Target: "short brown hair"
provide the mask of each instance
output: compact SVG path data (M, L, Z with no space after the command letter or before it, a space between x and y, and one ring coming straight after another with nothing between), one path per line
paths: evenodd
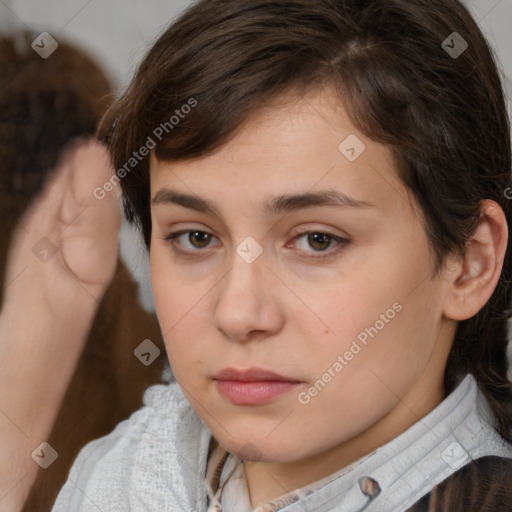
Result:
M335 86L354 124L369 138L389 146L394 156L398 175L420 205L425 221L425 227L438 272L449 252L463 252L479 216L479 205L484 198L498 202L511 226L511 203L503 196L511 181L511 149L509 124L500 77L492 51L467 9L458 0L201 0L189 8L160 36L141 64L130 86L104 119L99 135L109 143L114 167L121 168L162 122L193 97L198 106L166 132L153 150L159 160L178 160L206 155L226 142L254 110L293 88L300 93L329 84ZM496 414L498 432L512 442L511 423L512 386L507 377L507 319L510 315L512 262L510 240L499 284L488 302L477 315L459 324L445 374L445 391L450 392L467 371L474 375ZM148 248L151 235L149 177L149 158L145 158L121 181L127 218L140 226ZM460 55L449 54L456 42L469 45Z

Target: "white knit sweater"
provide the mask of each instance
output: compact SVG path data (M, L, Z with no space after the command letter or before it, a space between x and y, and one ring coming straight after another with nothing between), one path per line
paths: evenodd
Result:
M176 382L166 385L156 385L145 391L143 407L117 426L112 433L85 446L79 454L51 512L206 512L208 507L205 483L208 450L211 433L190 405ZM473 377L468 374L457 388L434 410L402 434L367 457L353 469L296 502L281 508L282 512L359 512L403 512L439 483L471 460L488 455L496 455L512 458L512 448L491 428L492 414ZM377 481L382 491L372 502L361 492L359 481L364 476ZM226 509L223 503L223 512L238 512Z

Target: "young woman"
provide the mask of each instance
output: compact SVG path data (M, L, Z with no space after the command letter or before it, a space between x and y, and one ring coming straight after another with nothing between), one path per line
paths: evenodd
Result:
M109 182L121 182L127 216L139 225L150 254L154 300L176 383L147 390L144 407L112 432L82 450L55 504L54 511L285 511L512 511L512 388L507 376L506 354L512 260L509 246L511 157L509 125L499 75L491 51L469 12L457 0L203 0L192 6L158 39L140 66L131 85L105 118L100 135L107 140L116 172ZM107 183L93 192L98 200L111 189Z

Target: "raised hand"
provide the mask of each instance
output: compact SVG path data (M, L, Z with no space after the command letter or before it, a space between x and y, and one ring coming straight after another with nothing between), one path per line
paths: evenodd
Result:
M100 200L93 195L94 189L103 185L113 174L105 148L95 140L79 140L64 152L42 193L30 206L21 219L12 240L7 261L2 309L0 313L0 510L21 510L38 468L30 454L49 434L68 384L81 353L100 300L114 274L118 252L118 235L121 216L118 195L113 191Z

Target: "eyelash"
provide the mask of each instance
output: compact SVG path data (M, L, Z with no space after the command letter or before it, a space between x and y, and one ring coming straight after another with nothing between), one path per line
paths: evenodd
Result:
M334 249L323 251L314 251L319 253L322 255L308 256L309 258L317 260L331 258L337 254L351 241L347 239L340 237L328 232L312 230L314 231L305 231L294 236L293 240L299 239L305 235L316 234L324 235L328 237L333 241L338 242ZM174 240L185 234L196 233L206 234L212 236L212 234L206 231L198 230L183 230L179 231L171 232L162 238L171 244L176 252L186 256L194 257L196 253L204 252L200 249L195 250L191 253L187 250L177 249Z

